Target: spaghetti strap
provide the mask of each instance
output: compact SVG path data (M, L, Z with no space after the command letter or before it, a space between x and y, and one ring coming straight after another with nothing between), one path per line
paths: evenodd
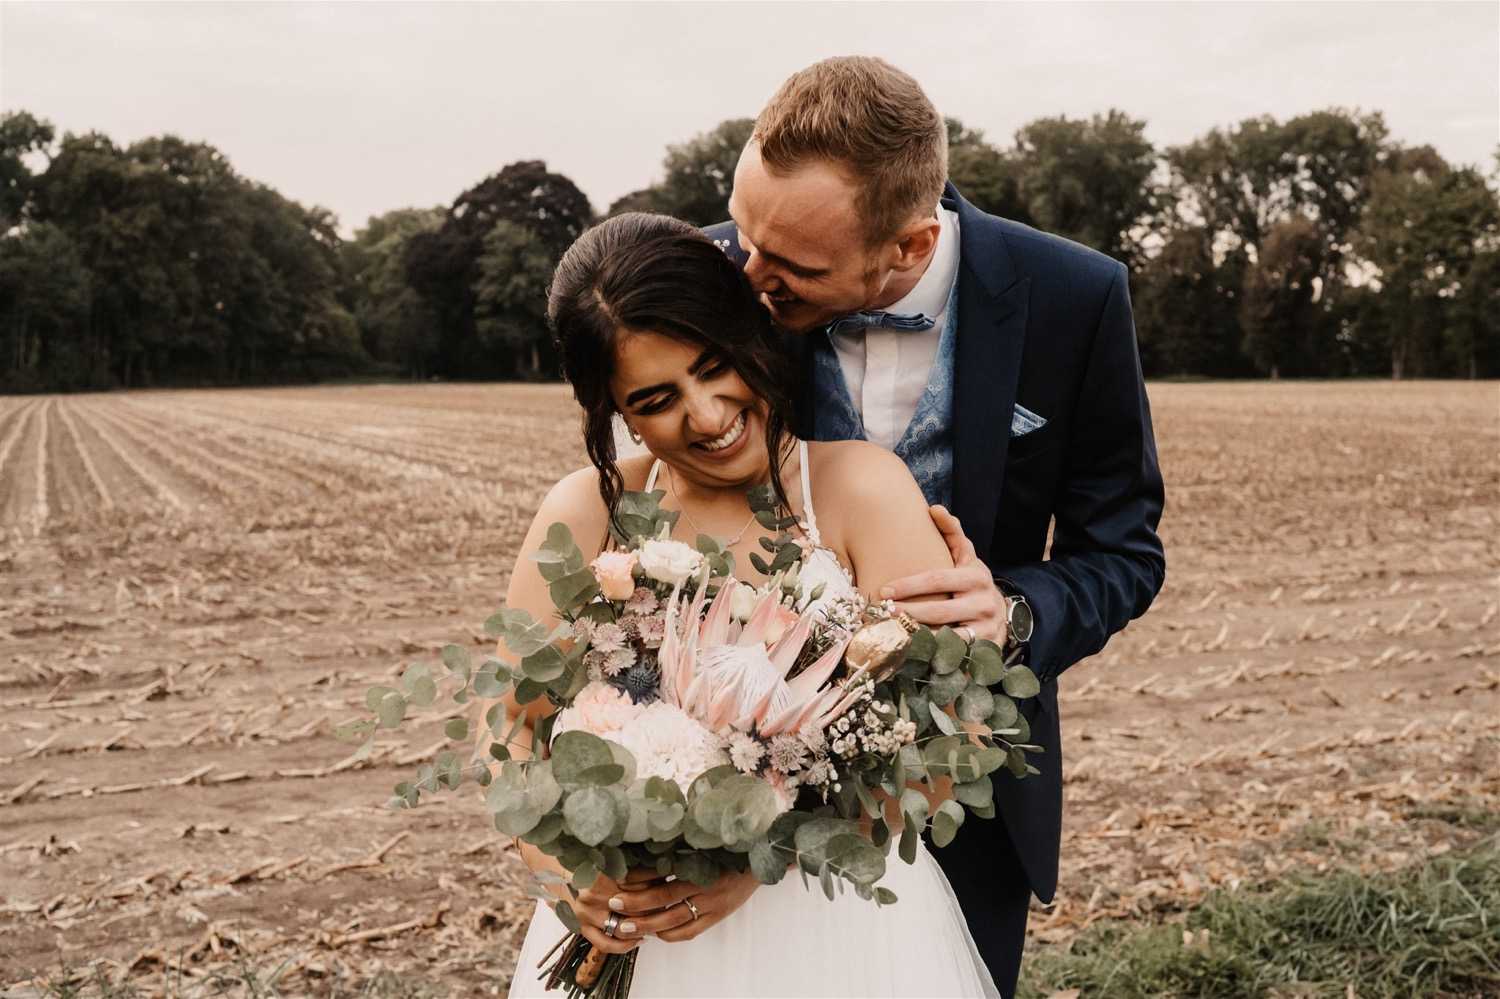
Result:
M813 498L810 483L808 448L806 440L799 440L799 458L801 487L807 536L814 546L821 546L821 540L817 526Z
M648 474L648 478L645 485L644 492L650 492L654 489L661 467L661 461L658 459L654 461Z

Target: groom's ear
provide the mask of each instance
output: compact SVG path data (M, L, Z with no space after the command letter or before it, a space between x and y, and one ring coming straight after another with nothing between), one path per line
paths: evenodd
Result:
M892 264L894 270L903 271L915 268L926 262L936 247L941 229L941 224L935 217L914 222L897 234L894 244L895 258Z

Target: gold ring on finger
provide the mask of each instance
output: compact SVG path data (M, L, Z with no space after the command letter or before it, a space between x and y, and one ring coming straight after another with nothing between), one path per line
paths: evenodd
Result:
M682 903L689 909L693 920L697 920L701 914L691 898L683 898Z

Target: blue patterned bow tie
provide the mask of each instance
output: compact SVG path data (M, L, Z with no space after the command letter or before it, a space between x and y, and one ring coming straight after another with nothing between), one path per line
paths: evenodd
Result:
M901 332L918 332L930 330L935 326L935 320L919 313L912 315L901 315L880 311L860 311L839 318L831 322L828 327L828 332L833 335L853 335L871 329L889 329Z

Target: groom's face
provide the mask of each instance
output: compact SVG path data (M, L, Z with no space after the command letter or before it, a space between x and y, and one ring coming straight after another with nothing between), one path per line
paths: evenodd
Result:
M863 237L864 228L856 208L856 186L840 167L828 162L811 162L790 173L773 172L762 162L756 142L749 143L740 157L729 207L739 232L740 247L749 255L744 272L780 327L799 333L818 328L836 317L873 306L880 299L892 272L888 265L882 267L882 247L870 247Z

